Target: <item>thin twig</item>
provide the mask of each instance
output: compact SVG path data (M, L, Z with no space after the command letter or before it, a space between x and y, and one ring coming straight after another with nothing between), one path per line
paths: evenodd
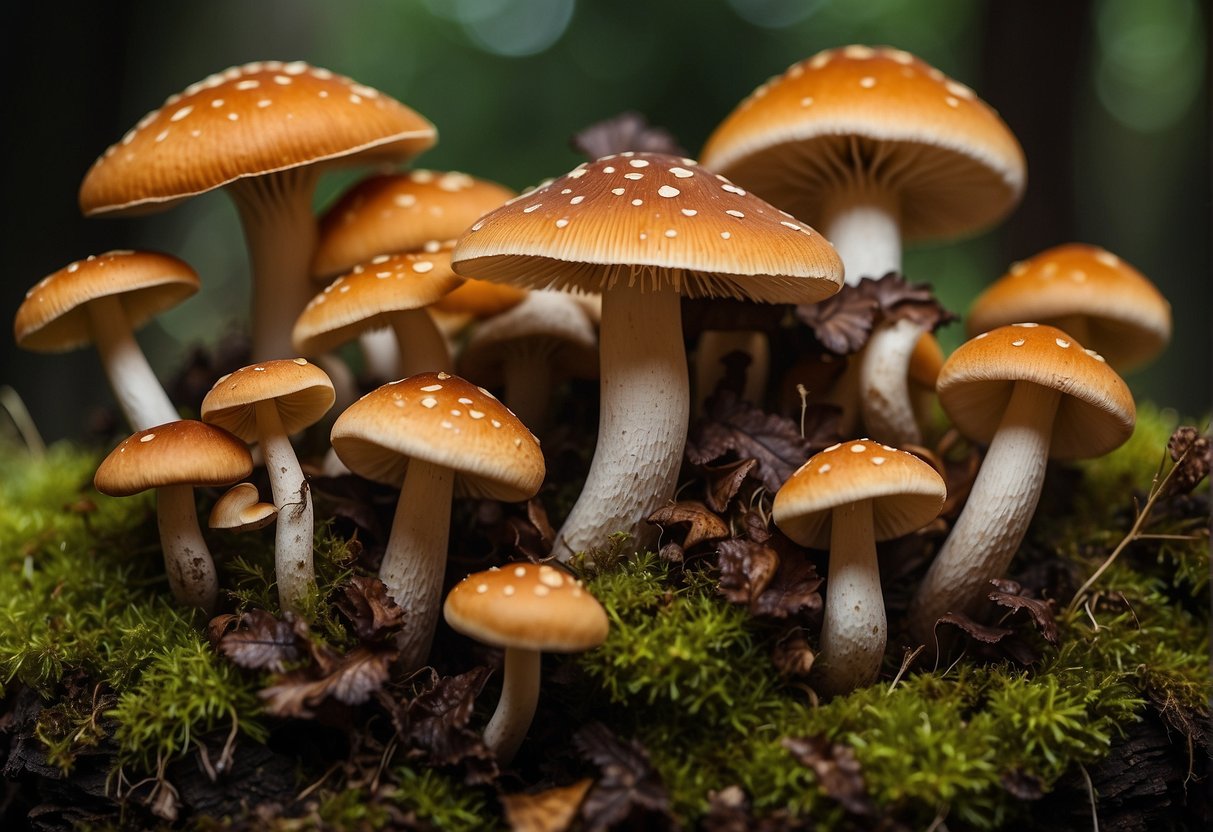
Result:
M46 448L45 443L33 419L20 395L10 385L1 385L0 390L0 408L5 409L32 457L37 460L41 460L45 456Z
M1093 828L1093 832L1099 832L1099 823L1097 811L1097 801L1093 785L1085 766L1079 763L1078 767L1082 775L1086 785L1090 801Z

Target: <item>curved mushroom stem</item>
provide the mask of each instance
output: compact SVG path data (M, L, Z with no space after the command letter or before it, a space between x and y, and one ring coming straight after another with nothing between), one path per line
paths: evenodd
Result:
M834 509L831 518L831 536L826 598L821 639L821 655L814 667L814 688L826 695L842 694L872 683L878 675L887 639L886 613L880 582L875 542L871 500L864 500Z
M176 601L185 606L196 607L209 616L214 612L217 601L218 583L214 562L199 527L192 486L178 485L157 488L157 520L169 586Z
M694 412L701 412L706 399L714 392L720 380L724 377L725 368L721 360L735 350L745 353L752 359L746 369L745 385L741 395L743 400L760 405L764 402L770 362L770 351L766 334L758 331L734 331L706 330L701 334L697 345L695 361Z
M276 403L271 400L256 403L256 415L260 445L270 482L274 505L278 509L275 543L275 568L281 609L298 613L304 610L308 599L316 591L312 552L314 527L312 502L309 488L293 448L281 422Z
M928 571L913 600L908 616L912 635L933 653L935 645L934 629L938 618L948 612L974 614L989 589L989 580L1003 575L1024 537L1040 496L1050 446L1053 422L1061 394L1055 390L1020 381L1014 386L1007 408L993 438L962 513Z
M451 356L446 340L429 315L422 309L394 313L391 317L393 330L399 349L397 372L393 379L409 377L420 373L452 370Z
M551 355L542 354L510 354L505 356L502 370L504 377L504 403L533 434L540 435L546 432L552 383Z
M124 308L116 296L97 298L86 305L93 340L101 359L114 396L128 423L135 432L178 420L180 416L165 392L134 337Z
M398 635L397 645L401 652L398 662L407 673L424 666L428 658L440 610L447 554L454 472L450 469L412 457L408 463L389 538L379 572L389 594L408 614L407 628Z
M484 731L484 742L497 758L500 764L507 765L512 761L522 743L531 724L537 707L541 677L541 652L519 648L505 648L502 693L494 713Z
M311 202L317 175L311 167L306 166L261 176L238 180L226 187L238 209L249 250L253 280L252 297L252 361L261 361L294 357L291 334L294 323L314 293L309 274L318 234Z
M860 372L860 390L865 428L868 436L876 441L900 447L909 444L922 444L922 433L917 422L909 387L909 364L916 344L926 328L905 318L883 324L874 331L863 354Z
M575 552L604 547L613 532L626 532L637 549L652 541L656 531L646 527L645 518L672 498L686 437L689 414L689 380L682 340L679 293L668 290L643 291L637 286L611 288L603 293L603 322L600 335L601 385L599 430L594 458L583 490L555 540L554 553L560 561L568 561ZM647 277L643 269L632 273L637 281Z

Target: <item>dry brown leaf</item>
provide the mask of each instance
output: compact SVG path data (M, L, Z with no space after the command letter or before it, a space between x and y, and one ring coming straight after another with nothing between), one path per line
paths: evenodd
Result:
M726 523L702 502L691 500L686 500L662 507L650 514L646 521L655 525L664 526L686 524L690 527L681 545L684 550L688 550L705 541L718 540L729 536L729 529Z
M381 580L375 577L355 575L342 589L342 593L336 598L336 607L350 622L358 638L365 642L375 642L384 640L405 625L405 611L388 595L386 587Z
M501 801L507 821L512 832L565 832L572 824L593 781L588 777L567 786L553 788L534 794L517 794L501 795Z

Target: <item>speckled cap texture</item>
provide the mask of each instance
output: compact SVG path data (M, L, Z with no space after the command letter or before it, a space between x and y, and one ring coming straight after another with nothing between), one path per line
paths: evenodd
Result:
M331 380L322 369L302 358L272 360L244 367L219 379L204 398L200 409L203 421L221 426L247 442L259 441L255 408L259 402L274 401L285 431L288 435L302 430L318 421L334 403L335 395Z
M149 489L177 485L200 486L221 486L230 484L249 476L253 466L251 456L245 444L227 431L195 420L180 420L137 432L122 442L102 461L95 474L94 485L101 492L110 496L129 496Z

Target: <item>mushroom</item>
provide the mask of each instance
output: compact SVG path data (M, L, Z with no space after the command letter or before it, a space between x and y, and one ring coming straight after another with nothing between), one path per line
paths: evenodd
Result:
M314 525L310 490L290 441L290 435L315 423L328 411L334 400L333 385L324 371L302 358L275 360L244 367L219 379L203 399L200 415L204 421L223 427L248 443L257 442L264 457L275 507L278 511L275 546L276 572L280 604L283 610L302 612L315 587L312 553Z
M1029 320L1057 327L1105 357L1110 365L1122 373L1149 363L1168 344L1171 334L1171 311L1169 303L1152 283L1136 269L1112 253L1095 246L1073 243L1052 248L1011 267L1010 272L988 287L972 304L965 327L970 336L1018 321Z
M140 430L179 419L178 414L133 336L133 330L159 312L174 306L198 290L198 275L185 262L168 255L151 252L113 251L74 262L43 279L28 292L14 319L15 341L23 348L44 352L67 351L91 342L96 347L113 393L131 429Z
M776 303L812 303L835 293L841 284L841 264L831 246L811 229L688 159L661 154L628 152L590 162L482 217L459 241L451 259L458 274L527 287L602 292L600 337L601 392L598 442L585 487L557 537L554 552L563 561L575 552L603 546L613 532L626 532L637 546L645 546L654 533L644 519L672 498L686 436L689 406L688 373L681 331L680 296L724 296Z
M209 616L216 608L218 585L214 562L199 527L193 492L195 486L224 486L247 477L252 469L252 459L247 447L237 438L226 431L194 420L179 420L136 432L120 444L102 461L95 474L94 485L101 493L117 497L129 496L152 488L156 489L158 526L170 590L179 604L200 609Z
M532 722L538 702L542 652L582 652L604 643L610 624L602 605L572 576L551 566L528 563L512 563L467 576L448 593L443 609L445 620L456 632L505 650L503 687L499 703L484 732L484 742L502 764L508 764L516 754Z
M906 51L853 45L819 53L759 87L715 129L702 153L705 167L718 171L821 230L836 247L845 265L848 284L901 271L902 240L950 239L981 230L1002 218L1019 201L1026 179L1023 151L1005 123L969 89ZM862 416L872 437L895 443L919 443L903 369L923 327L899 320L875 331L859 366Z
M937 390L943 410L964 436L990 445L964 508L914 597L908 617L913 636L929 646L937 619L947 612L975 615L991 579L1002 577L1020 544L1037 505L1048 459L1079 459L1102 455L1121 445L1132 434L1136 411L1130 390L1099 354L1083 348L1073 337L1053 327L1027 323L997 328L963 344L947 359L939 375Z
M278 512L272 503L261 502L257 488L253 483L244 482L236 485L230 489L215 503L209 516L208 526L213 529L223 529L239 532L258 530L274 522Z
M839 443L811 457L776 493L771 513L778 528L801 545L830 549L820 655L814 664L815 688L826 695L842 694L875 681L886 647L887 627L875 542L905 535L928 524L939 515L946 498L946 485L934 468L912 454L864 439Z
M408 672L425 665L437 622L448 546L451 502L453 495L518 502L536 494L546 471L538 442L508 409L486 391L458 377L444 372L420 374L377 388L343 412L333 424L331 442L340 460L357 475L402 488L379 574L390 596L409 613L410 626L399 635L400 662Z
M317 235L311 200L320 168L335 162L404 161L431 147L437 138L433 125L401 103L353 80L301 62L264 61L245 64L211 76L170 97L160 109L151 112L95 162L83 180L79 196L80 207L87 216L142 214L168 207L184 199L220 187L226 187L239 211L251 257L253 275L252 350L255 361L291 356L290 328L312 293L308 276Z

